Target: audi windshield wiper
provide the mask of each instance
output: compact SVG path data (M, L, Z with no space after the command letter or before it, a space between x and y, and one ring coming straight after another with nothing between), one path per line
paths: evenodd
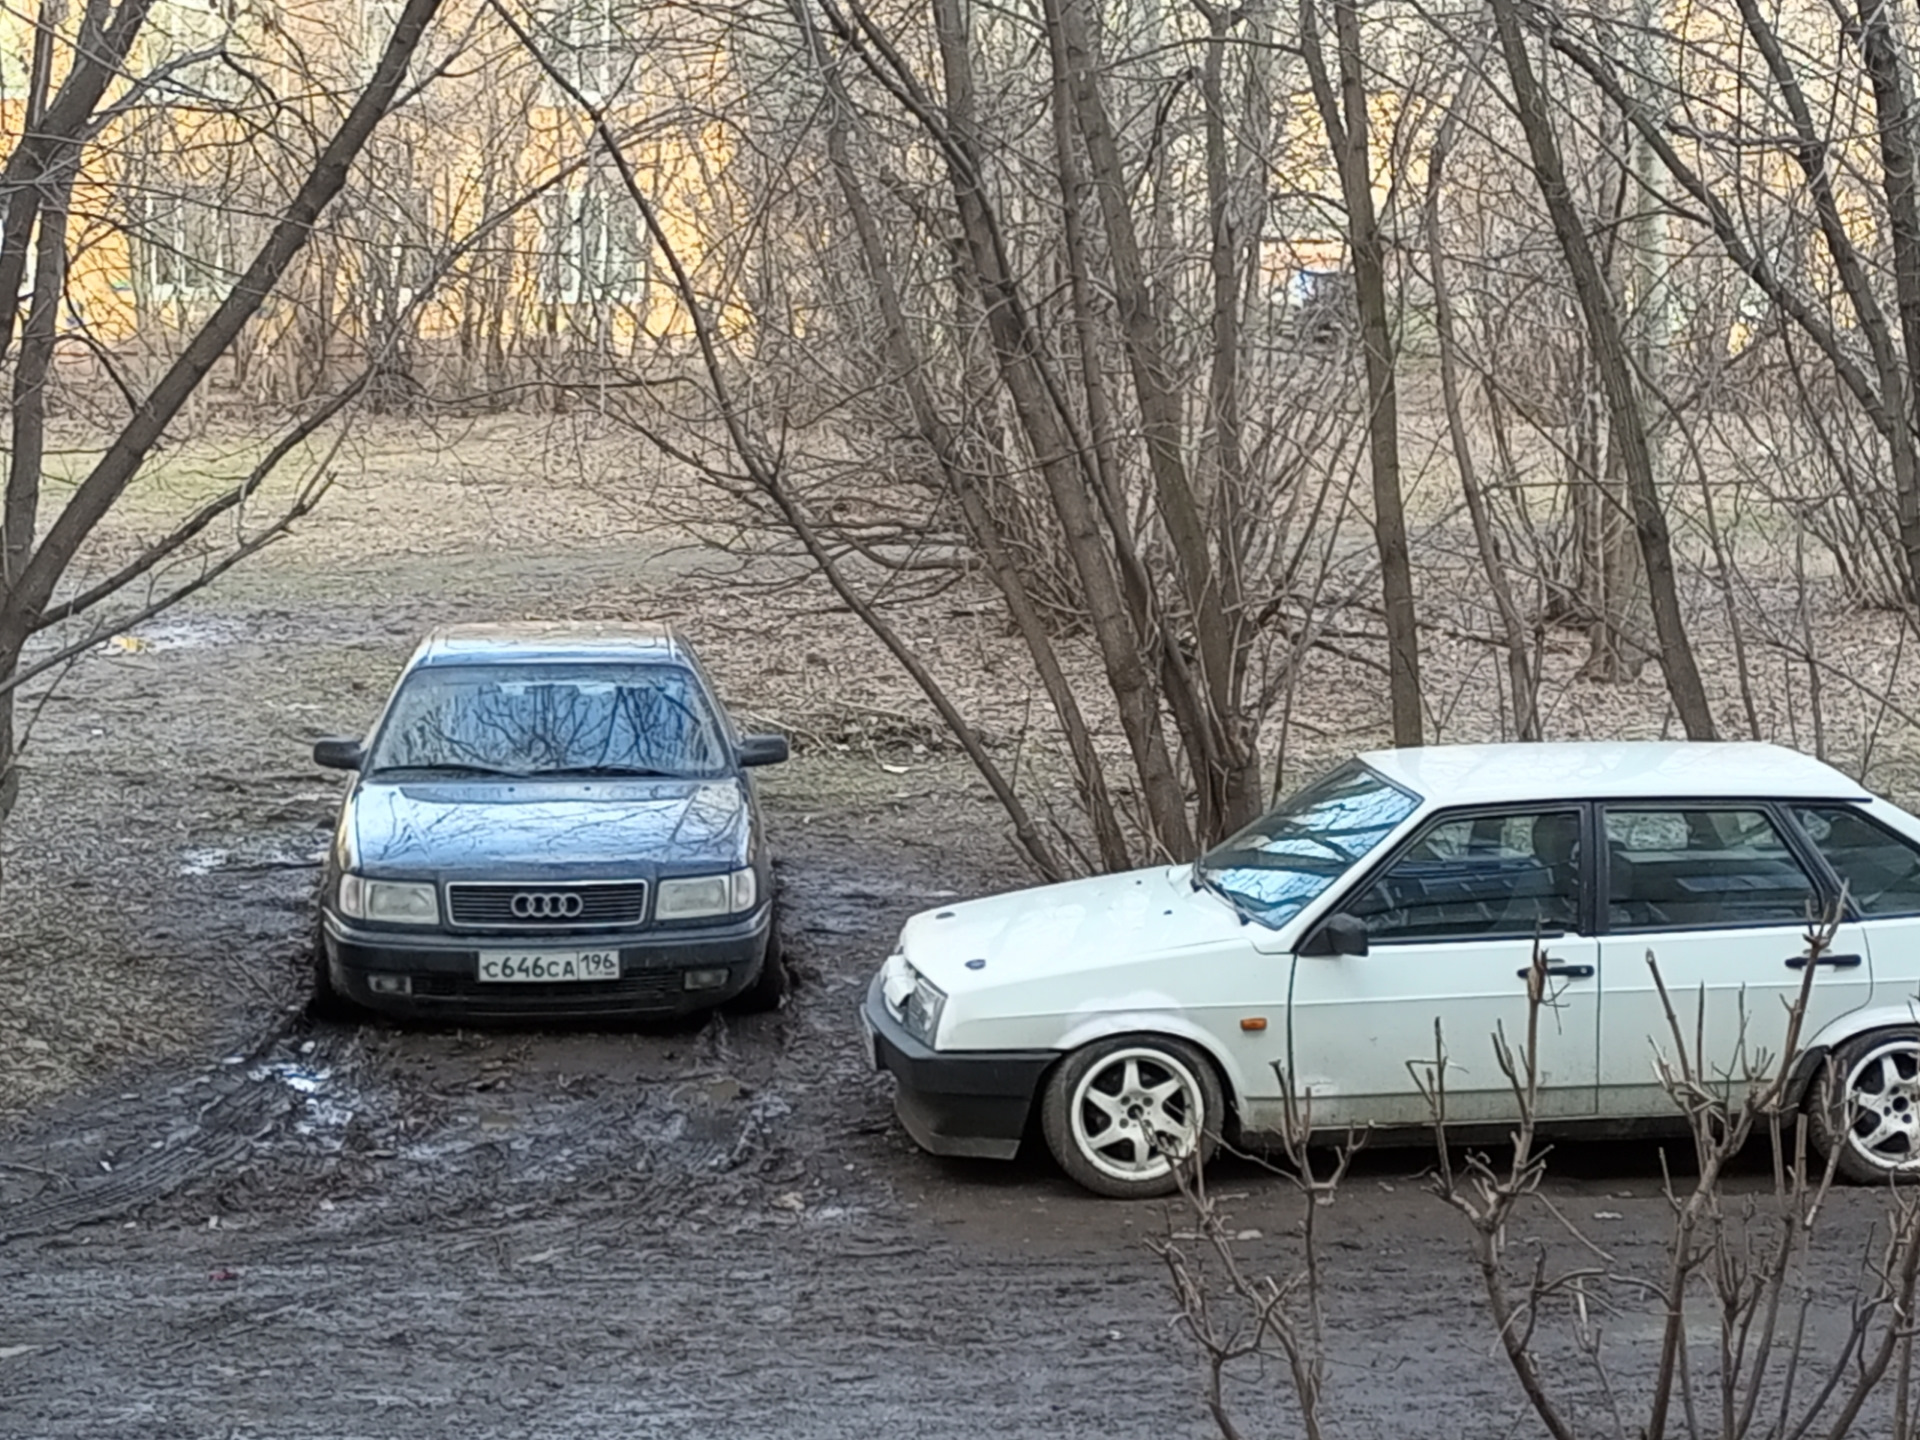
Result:
M370 776L398 773L414 773L438 775L471 775L516 778L524 778L526 772L479 764L446 762L384 765L367 772Z
M612 764L559 767L531 772L535 776L541 778L570 777L684 778L677 773L648 767Z

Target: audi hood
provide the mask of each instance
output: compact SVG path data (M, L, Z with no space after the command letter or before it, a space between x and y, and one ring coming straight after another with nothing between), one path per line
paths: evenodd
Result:
M447 782L359 783L343 808L337 840L343 867L376 878L424 878L505 876L570 878L648 875L663 867L670 873L725 869L750 861L751 813L742 782L729 777L715 780L572 780L451 783Z

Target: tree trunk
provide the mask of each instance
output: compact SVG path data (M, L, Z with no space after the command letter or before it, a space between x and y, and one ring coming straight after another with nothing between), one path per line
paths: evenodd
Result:
M1583 569L1578 582L1590 648L1578 674L1599 683L1624 683L1638 678L1647 657L1644 647L1635 637L1644 634L1647 599L1646 574L1629 509L1630 497L1620 448L1610 427L1602 451L1605 457L1599 470L1578 475L1573 547Z
M1160 520L1165 529L1190 616L1208 708L1203 747L1192 759L1202 796L1202 829L1216 834L1228 814L1251 808L1252 795L1233 793L1246 774L1246 739L1233 728L1244 650L1240 635L1241 611L1238 594L1223 591L1213 565L1206 524L1185 458L1183 409L1173 378L1161 305L1148 282L1129 196L1130 188L1098 81L1086 0L1060 0L1052 9L1062 38L1078 127L1087 150L1089 177L1102 216L1113 289L1138 407Z
M1896 296L1905 360L1903 408L1920 423L1920 390L1915 387L1920 373L1920 199L1916 195L1917 184L1913 104L1901 45L1892 32L1884 0L1858 0L1859 42L1872 84L1882 160L1882 190L1886 199L1893 252ZM1897 519L1909 562L1909 602L1920 602L1920 493L1912 486L1896 486Z
M0 693L0 889L4 889L5 875L4 839L8 822L17 802L19 787L14 731L15 699L14 691ZM0 673L10 673L17 663L17 657L0 653Z
M12 404L12 448L6 478L3 519L0 523L0 606L11 609L12 589L29 564L38 521L46 436L47 393L57 337L56 322L66 281L67 212L74 178L72 170L47 182L35 238L36 270L34 287L14 369ZM3 679L11 670L0 670Z
M1055 157L1068 288L1090 446L1088 457L1099 502L1111 536L1115 564L1127 610L1140 643L1156 648L1162 690L1185 748L1198 795L1198 828L1203 844L1218 838L1221 807L1213 781L1221 772L1203 684L1185 662L1176 637L1160 636L1164 623L1150 579L1139 557L1122 478L1116 437L1120 430L1107 380L1084 213L1088 208L1088 185L1079 148L1070 48L1057 4L1043 8L1052 70L1051 105Z
M1243 304L1247 272L1255 250L1248 232L1255 230L1264 188L1256 180L1250 204L1242 165L1236 165L1228 150L1229 119L1222 76L1230 28L1248 18L1245 10L1228 11L1203 3L1210 34L1201 78L1205 107L1212 351L1207 406L1214 474L1210 501L1218 547L1217 563L1223 623L1229 630L1230 672L1226 708L1216 719L1224 738L1212 788L1210 836L1221 838L1250 824L1259 812L1262 786L1257 750L1244 718L1245 655L1243 561L1250 522L1246 513L1252 489L1247 472L1241 365ZM1265 98L1258 67L1264 62L1264 48L1256 44L1247 52L1249 103L1243 118L1262 128L1243 137L1243 145L1262 141L1270 103L1254 104L1255 97Z
M674 294L685 315L727 439L751 481L771 503L837 595L907 671L960 744L1013 823L1021 843L1045 873L1062 873L1047 841L1011 785L987 753L979 733L967 724L937 681L889 623L848 580L835 555L783 479L782 473L734 397L711 319L685 261L640 183L603 108L588 100L541 49L523 23L504 10L497 12L549 80L590 118L594 137L609 159L651 242L670 274Z
M1716 739L1716 728L1680 609L1669 534L1655 480L1644 419L1617 311L1575 207L1543 93L1534 74L1514 0L1490 0L1534 174L1573 280L1607 402L1610 435L1618 450L1630 500L1632 516L1646 572L1655 629L1670 696L1689 739Z
M293 259L305 248L320 214L344 186L350 166L392 104L425 28L439 8L440 0L408 0L374 74L317 159L255 258L75 491L20 574L0 611L0 655L17 649L83 543L119 499L151 450L246 324L254 317ZM49 114L65 99L65 87Z
M1581 587L1588 606L1589 653L1579 672L1584 678L1608 684L1636 680L1644 665L1648 602L1645 571L1631 518L1631 501L1620 448L1610 430L1605 451L1606 463L1579 513L1587 531L1576 534L1575 554L1590 563ZM1629 127L1625 140L1630 159L1621 176L1612 229L1625 243L1608 246L1608 270L1618 274L1624 311L1623 328L1643 393L1657 388L1663 366L1666 337L1664 290L1666 218L1658 188L1658 168L1652 148ZM1626 39L1639 89L1636 100L1651 116L1658 108L1658 87L1652 71L1659 58L1652 28L1658 21L1647 0L1635 0L1636 13ZM1648 453L1656 490L1663 489L1662 418L1647 415Z
M1324 64L1313 0L1302 0L1301 37L1317 106L1334 151L1346 212L1369 400L1368 431L1376 545L1380 562L1388 649L1390 696L1394 742L1398 746L1420 746L1424 728L1416 612L1405 523L1398 446L1396 355L1385 288L1384 249L1373 198L1368 109L1362 71L1357 0L1332 0L1340 87L1337 98Z
M1853 358L1822 303L1811 303L1797 287L1786 283L1766 252L1748 243L1728 207L1678 151L1670 138L1626 91L1611 68L1559 27L1549 31L1548 42L1594 83L1658 156L1666 172L1700 208L1727 255L1814 344L1888 446L1907 592L1920 595L1920 462L1909 412L1910 377L1894 346L1886 316L1874 292L1866 264L1854 242L1834 184L1829 141L1818 131L1813 111L1783 45L1757 0L1737 0L1745 27L1767 65L1792 123L1792 153L1804 176L1828 256L1870 353L1879 390Z
M828 154L860 244L868 278L874 286L883 324L888 362L901 379L919 430L948 484L958 495L964 517L988 561L988 568L1026 645L1067 739L1078 788L1092 824L1102 864L1111 871L1125 869L1131 861L1106 785L1102 767L1076 698L1022 577L959 449L959 443L936 406L911 338L897 282L847 143L847 119L852 107L832 67L820 66L828 91L830 110L827 133ZM1043 870L1052 865L1048 879L1065 879L1049 851L1029 855ZM804 14L795 0L796 18L804 25Z
M17 676L24 646L81 547L119 500L154 447L305 245L319 216L344 183L352 161L392 104L412 55L441 0L408 0L372 78L320 155L252 264L126 424L35 545L25 497L31 490L37 510L39 473L10 472L8 484L9 553L28 535L28 546L0 594L0 684ZM56 183L68 173L92 127L97 104L147 11L147 0L126 0L103 38L104 0L95 0L83 24L82 56L41 119L41 131L23 138L8 163L6 177L26 187L14 190L0 247L0 348L6 345L17 317L17 288L31 240L40 247L33 313L29 315L16 375L32 402L13 418L29 427L29 444L36 452L40 442L31 432L43 417L45 364L50 366L57 290L65 259L65 200ZM0 694L0 831L13 808L18 792L14 690ZM88 75L104 62L110 73L95 85ZM21 215L28 228L33 234L16 232Z
M1541 740L1536 686L1527 651L1527 630L1513 592L1482 489L1460 397L1452 299L1446 270L1441 221L1441 198L1445 167L1455 135L1475 87L1472 70L1440 128L1429 157L1426 222L1443 406L1467 509L1500 624L1517 737L1524 742Z
M1185 795L1174 771L1161 722L1160 699L1141 656L1141 638L1133 630L1078 466L1037 357L1041 347L1031 336L1014 278L1003 270L988 199L980 184L981 152L972 132L972 85L968 39L956 0L936 0L935 13L948 92L947 122L952 131L948 162L972 279L979 285L1005 384L1052 497L1085 594L1092 626L1133 754L1156 841L1168 855L1182 859L1194 853Z
M45 192L42 185L50 174L76 164L108 85L123 73L126 60L143 26L154 0L125 0L109 18L105 0L89 0L81 25L72 67L51 99L42 106L50 73L55 18L51 4L39 10L31 63L29 105L37 122L25 127L0 176L0 194L9 197L0 231L0 359L4 359L12 343L32 235Z

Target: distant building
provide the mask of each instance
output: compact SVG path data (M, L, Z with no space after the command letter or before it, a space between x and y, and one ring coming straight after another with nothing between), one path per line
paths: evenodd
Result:
M459 354L477 362L516 354L622 350L688 329L625 183L574 104L477 0L449 0L413 74L433 82L384 126L254 331L305 352L305 389L374 346ZM402 7L399 0L157 0L130 68L143 84L119 87L124 110L88 149L73 199L63 327L120 350L165 353L212 311L251 259L314 150L364 82ZM727 61L712 45L662 50L658 14L641 0L533 0L522 14L561 74L593 105L604 107L638 183L687 264L698 268L704 235L727 223L705 178L728 164L730 139L701 101L728 83ZM33 23L18 8L0 9L0 142L11 148L24 124ZM55 76L64 73L82 5L67 5ZM457 36L474 48L443 74L432 74ZM543 185L541 193L475 240L475 229Z

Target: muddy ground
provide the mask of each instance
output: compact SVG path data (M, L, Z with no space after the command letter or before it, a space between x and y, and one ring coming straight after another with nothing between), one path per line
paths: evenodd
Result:
M72 674L39 713L0 915L0 1002L30 1012L0 1070L0 1433L11 1436L1113 1436L1210 1436L1198 1365L1148 1241L1186 1223L1165 1207L1089 1200L1034 1155L1008 1166L938 1162L915 1151L891 1120L888 1084L866 1070L854 1014L859 993L905 917L941 898L1020 883L998 816L967 772L941 753L815 746L766 785L798 988L785 1012L747 1021L542 1033L312 1025L301 1013L310 887L338 791L304 759L313 737L363 725L412 639L431 623L473 616L672 612L692 564L612 534L556 536L552 517L507 486L405 496L443 524L430 543L385 543L375 522L401 505L375 475L322 528ZM1428 1193L1424 1154L1366 1155L1319 1220L1327 1288L1327 1433L1352 1438L1538 1435L1479 1300L1463 1223ZM1598 1248L1577 1242L1543 1209L1514 1240L1519 1263L1657 1274L1667 1233L1656 1148L1575 1146L1555 1155L1549 1198ZM1801 1287L1811 1302L1810 1355L1830 1347L1884 1200L1855 1192L1834 1197ZM1252 1162L1217 1166L1249 1266L1293 1274L1302 1205L1292 1185ZM1615 1286L1616 1310L1594 1310L1612 1383L1631 1416L1652 1370L1656 1317L1644 1296ZM1554 1310L1537 1343L1587 1433L1613 1433L1603 1384ZM1301 1433L1285 1374L1249 1364L1232 1395L1250 1436ZM1759 1159L1736 1179L1743 1195L1767 1187Z

